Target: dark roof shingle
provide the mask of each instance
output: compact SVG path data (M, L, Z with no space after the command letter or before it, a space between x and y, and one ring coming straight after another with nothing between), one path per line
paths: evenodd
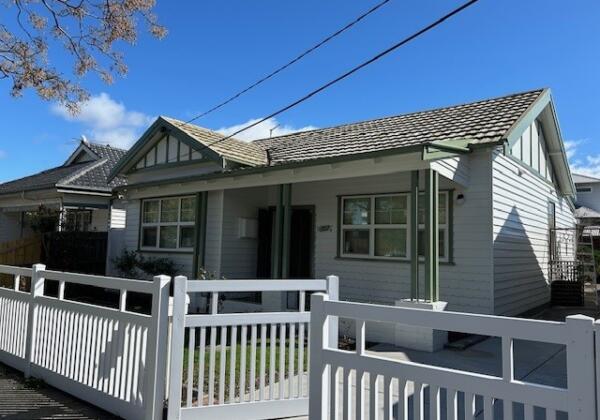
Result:
M0 194L5 194L59 187L60 186L81 189L99 190L109 192L116 186L120 186L125 184L123 177L117 177L109 183L108 178L110 172L126 151L108 146L90 143L87 146L98 156L97 160L55 167L30 176L0 184Z

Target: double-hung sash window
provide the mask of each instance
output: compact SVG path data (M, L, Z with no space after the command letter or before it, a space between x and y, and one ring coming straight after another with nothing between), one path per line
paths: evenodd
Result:
M345 257L401 260L406 260L410 258L409 218L410 198L409 194L399 194L368 195L360 196L349 196L341 198L340 249L340 256ZM448 194L445 190L439 194L439 253L441 260L447 260L449 243ZM423 256L424 244L424 202L421 196L419 207L419 255Z
M144 200L142 204L141 233L141 250L155 250L159 249L189 251L193 250L195 233L195 197L191 196L185 197L174 197Z

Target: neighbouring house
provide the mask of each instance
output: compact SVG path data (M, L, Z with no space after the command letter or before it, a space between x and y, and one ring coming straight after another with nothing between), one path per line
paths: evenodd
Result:
M116 166L111 176L126 178L128 184L118 186L119 204L127 214L123 241L110 246L150 256L169 257L180 266L182 274L197 278L204 269L217 278L321 278L332 273L339 276L341 299L390 305L406 305L404 300L445 301L449 310L502 315L519 315L549 302L549 228L574 226L575 190L549 89L541 89L477 102L246 142L170 118L159 117ZM268 293L228 296L226 304L289 307L297 305L297 296L272 296ZM374 340L385 340L394 334L382 327L368 329Z
M63 165L26 177L0 184L0 252L18 254L20 245L31 247L30 238L38 236L40 230L63 232L83 232L88 233L85 243L73 243L74 235L64 240L72 246L72 250L80 250L105 265L107 237L109 229L123 227L125 216L123 210L115 210L111 215L112 189L125 184L123 177L115 177L109 181L108 176L116 164L126 154L124 150L92 143L83 139ZM90 248L96 242L98 246ZM95 272L101 271L98 267ZM3 249L2 244L7 244Z
M573 174L574 182L576 187L577 195L575 215L579 223L586 226L595 225L595 226L600 225L600 179L591 176L578 174Z

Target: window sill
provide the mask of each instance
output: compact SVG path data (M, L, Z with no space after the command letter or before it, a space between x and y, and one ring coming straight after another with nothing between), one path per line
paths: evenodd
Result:
M378 263L388 263L405 264L409 264L412 262L409 260L403 260L381 259L374 258L356 257L349 257L337 256L333 259L343 261L356 261ZM457 264L453 261L440 261L439 264L441 266L454 266ZM419 262L420 265L425 263L422 259Z
M188 250L166 249L149 249L139 248L137 252L141 253L172 254L193 254L194 250Z

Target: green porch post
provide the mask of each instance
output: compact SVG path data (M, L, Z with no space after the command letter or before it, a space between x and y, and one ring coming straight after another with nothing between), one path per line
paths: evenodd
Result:
M194 278L200 278L200 269L204 268L205 264L206 222L207 224L207 201L208 193L205 191L196 194L196 211L195 220L196 224L195 235L193 261L193 273Z
M289 251L290 239L291 217L291 184L283 184L278 186L277 202L275 214L275 222L273 232L272 250L271 254L272 262L272 267L271 274L273 278L285 278L289 276Z
M290 244L291 222L291 198L292 188L291 184L282 184L283 206L283 219L281 253L281 278L289 278L289 260Z
M419 228L418 213L419 185L419 170L411 171L410 209L409 217L410 233L410 255L411 259L410 263L411 287L411 300L418 300L419 296L419 267L418 244L418 232Z
M439 300L439 286L438 282L439 272L439 228L438 205L439 188L438 185L438 174L435 170L427 169L425 179L425 275L425 298L431 302Z
M272 234L271 259L271 278L281 278L281 245L283 233L283 185L278 185L277 190L277 199L275 211L273 231Z

